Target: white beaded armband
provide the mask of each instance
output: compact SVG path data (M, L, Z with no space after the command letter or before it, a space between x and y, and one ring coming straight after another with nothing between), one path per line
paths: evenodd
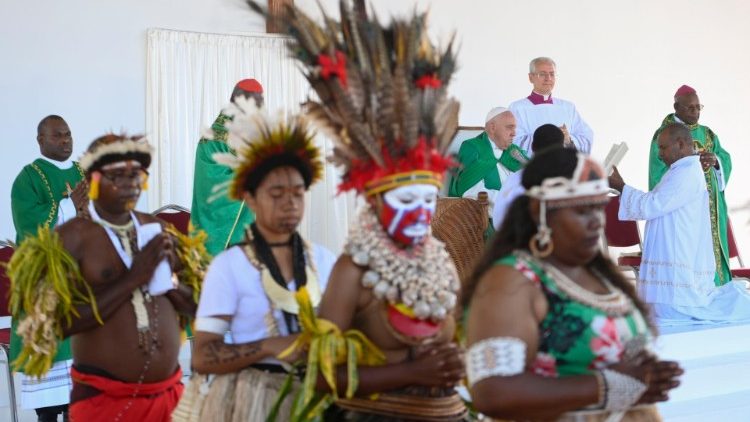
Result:
M626 411L638 402L638 401L647 390L647 386L638 380L628 375L609 369L601 370L605 384L605 394L604 409L612 411Z
M477 342L470 347L466 355L466 367L469 387L484 379L495 376L511 376L519 374L524 371L526 358L526 343L519 339L514 337L493 337Z
M224 319L212 317L198 317L195 322L195 332L201 331L220 335L224 335L228 331L230 327L230 323Z

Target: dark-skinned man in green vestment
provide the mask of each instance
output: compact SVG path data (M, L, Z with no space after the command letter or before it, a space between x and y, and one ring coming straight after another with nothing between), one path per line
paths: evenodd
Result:
M74 218L77 214L87 215L88 195L88 187L79 164L70 160L73 144L70 128L62 116L50 115L41 120L37 129L37 140L42 156L23 168L12 185L11 196L12 215L16 234L16 242L19 246L26 237L36 235L38 227L52 228ZM69 341L65 340L60 344L53 366L47 374L39 380L22 375L21 404L24 409L35 409L40 421L56 421L58 413L67 415L71 383L69 376L70 363L72 358ZM16 321L13 321L10 362L16 359L21 349L21 338L15 334Z
M224 125L232 118L221 112L211 127L213 138L201 137L196 151L191 218L191 225L194 231L202 230L207 233L206 249L213 257L229 246L240 242L244 236L244 228L254 221L254 214L245 206L243 201L234 200L225 195L217 195L213 187L230 181L233 176L232 170L224 165L217 163L213 158L213 154L233 152L227 143L227 130ZM244 79L236 84L229 100L233 102L240 96L254 99L259 108L264 103L263 88L256 79Z
M730 155L720 144L718 136L708 127L698 123L703 105L701 105L696 90L684 84L676 92L674 98L674 107L675 113L669 114L663 121L661 126L655 133L652 141L649 162L649 190L654 189L668 169L664 162L658 157L658 146L657 139L664 127L675 122L685 124L690 130L696 151L700 156L700 161L702 165L709 194L709 202L713 245L705 245L713 249L716 263L715 285L720 286L732 280L729 268L729 261L727 235L727 207L724 194L732 169L732 164Z

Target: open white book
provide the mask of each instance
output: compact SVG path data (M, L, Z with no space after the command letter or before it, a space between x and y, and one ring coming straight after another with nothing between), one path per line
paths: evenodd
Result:
M618 165L627 152L628 150L628 145L624 142L613 144L604 161L604 165L606 173L608 176L612 174L612 170L614 166Z

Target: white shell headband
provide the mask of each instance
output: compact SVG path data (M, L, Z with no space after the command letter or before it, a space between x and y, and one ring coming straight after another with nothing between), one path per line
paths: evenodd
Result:
M103 143L94 149L83 154L79 160L79 164L83 171L87 172L96 164L104 158L112 155L126 157L134 155L144 155L151 156L153 148L147 142L145 137L135 140L130 139L109 143Z
M577 153L578 162L571 178L561 177L555 177L546 179L538 186L533 186L525 192L527 196L538 199L542 201L556 201L594 196L605 195L609 192L609 184L603 169L596 161L581 153Z

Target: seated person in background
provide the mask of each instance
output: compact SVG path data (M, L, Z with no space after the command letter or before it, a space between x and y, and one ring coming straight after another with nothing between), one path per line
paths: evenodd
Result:
M228 123L228 144L238 155L229 153L212 157L218 162L231 164L234 176L229 195L232 199L244 201L255 216L255 222L245 227L246 241L218 254L211 264L204 282L197 313L192 365L196 371L173 417L175 422L201 420L263 421L271 410L286 377L286 371L275 357L292 343L300 330L297 303L293 295L298 288L306 286L315 307L319 302L335 259L333 254L321 246L308 243L296 232L305 208L304 199L309 186L321 178L323 167L320 150L313 144L312 135L299 116L279 125L270 122L268 116L256 113L254 104L244 100L227 110L235 119ZM279 420L290 420L291 399L282 406ZM220 374L215 379L206 374ZM247 128L255 132L247 135ZM207 394L200 393L208 387Z
M516 123L514 115L507 109L501 106L491 109L486 118L485 131L473 138L465 140L460 147L458 157L460 167L452 181L448 196L456 197L477 198L478 193L484 191L488 193L490 204L494 203L495 197L506 179L512 174L520 169L529 160L523 151L512 143L515 133Z
M495 230L499 230L507 212L508 206L519 196L526 192L521 183L523 172L523 168L507 177L500 190L496 196L492 213L492 220ZM531 146L532 154L536 154L539 151L554 147L562 147L564 144L564 133L556 126L552 124L544 124L534 131L533 141Z
M467 372L469 387L475 408L487 416L504 420L589 421L661 422L654 403L667 400L667 393L680 383L676 379L682 372L677 363L660 360L644 349L652 336L646 305L641 302L632 286L600 249L600 237L609 190L603 169L589 158L571 149L564 148L536 153L525 169L522 182L527 192L512 203L506 219L468 281L465 293L467 314Z
M750 295L742 282L730 282L719 286L715 280L716 264L712 237L709 196L700 155L696 155L690 129L682 123L670 123L663 128L657 139L659 159L668 166L668 170L650 192L642 192L626 184L616 169L610 177L610 185L621 193L620 207L618 215L620 220L646 220L645 236L638 284L639 296L651 305L656 322L660 325L669 325L750 320Z

